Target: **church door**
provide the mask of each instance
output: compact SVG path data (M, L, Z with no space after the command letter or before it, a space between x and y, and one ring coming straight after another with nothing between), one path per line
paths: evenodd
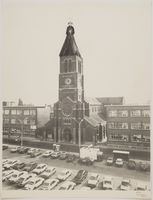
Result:
M64 142L72 142L72 136L71 129L67 128L65 128L64 131L63 138Z

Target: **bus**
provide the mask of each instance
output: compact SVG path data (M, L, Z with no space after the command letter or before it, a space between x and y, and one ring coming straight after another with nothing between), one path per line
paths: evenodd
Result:
M129 151L125 151L113 150L113 159L116 160L117 158L121 158L126 161L130 160L129 159L130 152Z

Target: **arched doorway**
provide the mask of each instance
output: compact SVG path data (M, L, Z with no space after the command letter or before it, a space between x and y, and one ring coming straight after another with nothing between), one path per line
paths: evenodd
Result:
M72 142L72 136L71 129L69 128L65 128L63 132L63 138L64 142Z

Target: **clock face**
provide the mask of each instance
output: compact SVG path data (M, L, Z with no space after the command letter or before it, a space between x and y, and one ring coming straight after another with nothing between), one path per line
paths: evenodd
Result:
M71 84L71 79L70 78L66 78L65 81L66 86L67 85Z

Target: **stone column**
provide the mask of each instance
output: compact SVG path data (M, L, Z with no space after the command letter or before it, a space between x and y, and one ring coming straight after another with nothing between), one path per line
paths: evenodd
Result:
M61 135L61 128L58 128L58 141L56 141L60 143Z

